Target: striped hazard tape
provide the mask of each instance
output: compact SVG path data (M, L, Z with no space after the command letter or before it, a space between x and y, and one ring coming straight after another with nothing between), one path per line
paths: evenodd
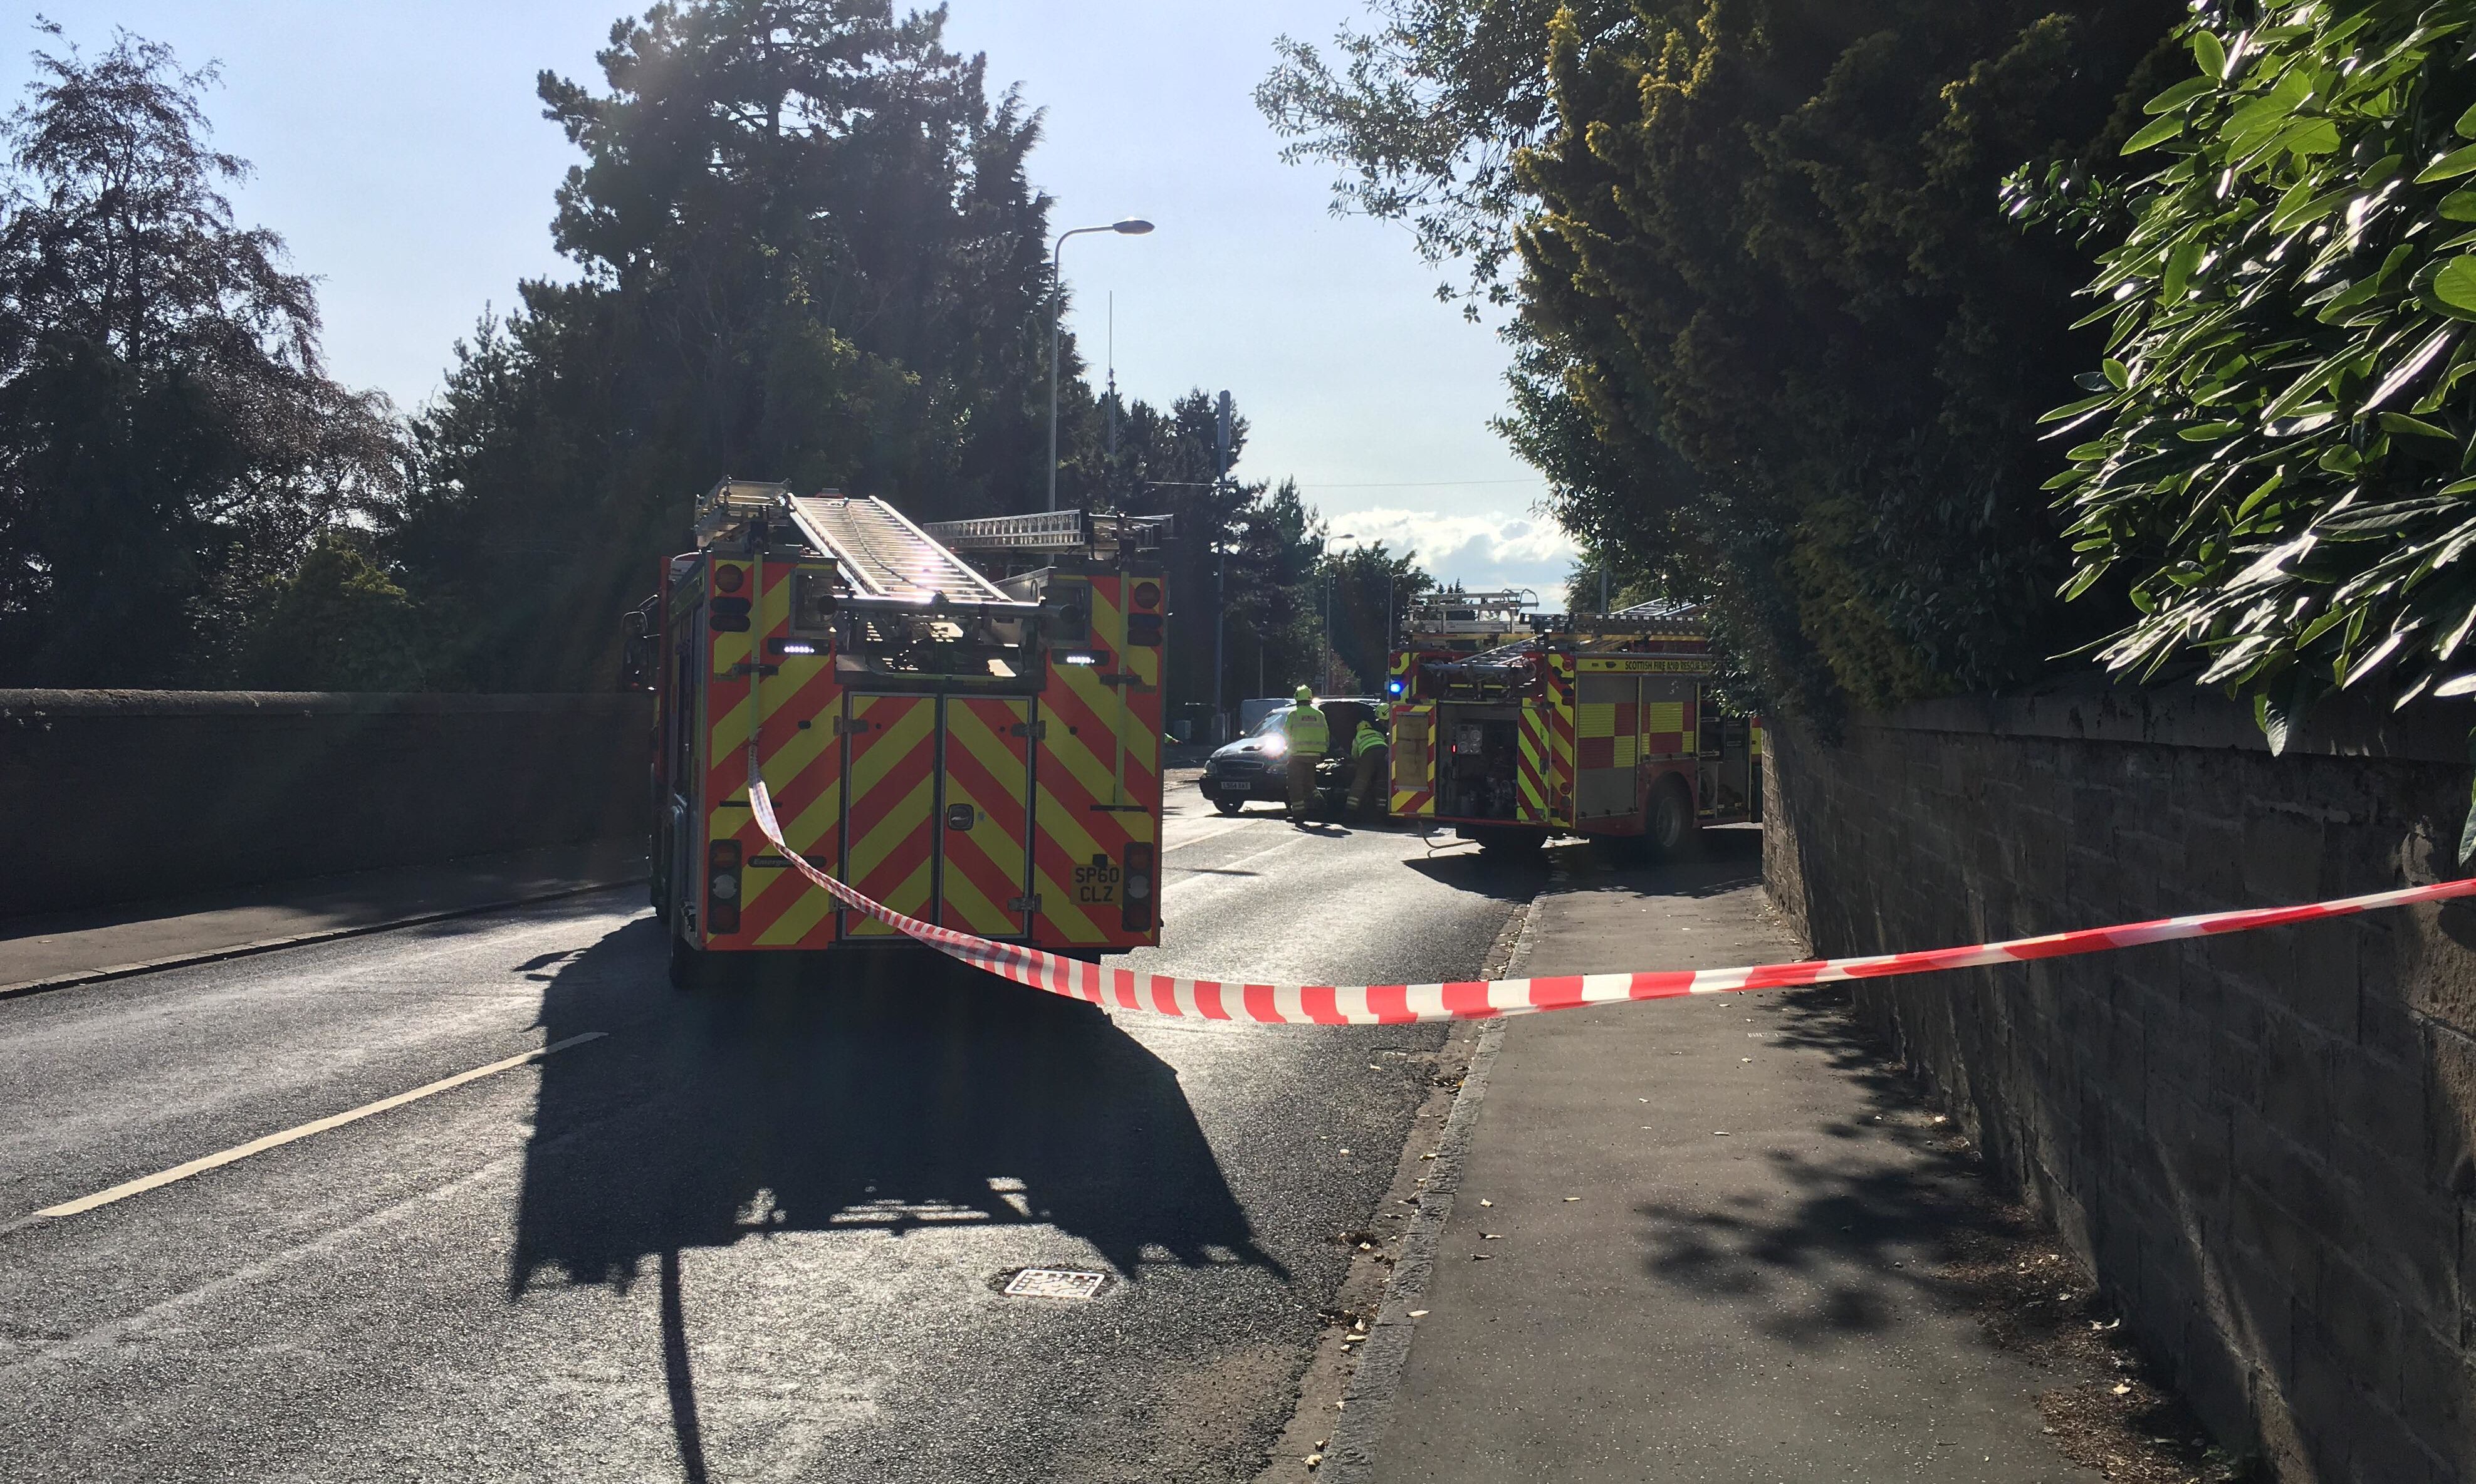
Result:
M2216 912L1973 946L1901 953L1706 970L1652 971L1444 983L1348 986L1237 983L1138 973L953 931L893 910L823 873L783 844L764 780L752 770L750 796L755 823L794 869L845 903L954 958L1027 986L1108 1006L1177 1016L1274 1024L1400 1024L1505 1016L1603 1003L1795 986L2061 957L2351 915L2391 907L2476 895L2475 878L2301 905Z

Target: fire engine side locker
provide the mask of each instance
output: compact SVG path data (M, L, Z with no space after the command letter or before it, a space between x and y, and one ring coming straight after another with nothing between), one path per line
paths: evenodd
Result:
M1576 825L1597 825L1596 832L1633 833L1641 829L1643 781L1638 773L1641 679L1633 675L1583 674L1576 680L1574 818Z
M1089 625L1083 635L1055 637L1046 659L1050 671L1039 707L1034 753L1033 894L1037 902L1036 942L1120 950L1153 942L1157 908L1161 645L1130 642L1129 587L1152 589L1152 606L1133 605L1143 618L1161 612L1161 585L1157 577L1096 573L1067 581L1087 584ZM1129 860L1146 874L1148 897L1140 907L1130 904L1124 892Z

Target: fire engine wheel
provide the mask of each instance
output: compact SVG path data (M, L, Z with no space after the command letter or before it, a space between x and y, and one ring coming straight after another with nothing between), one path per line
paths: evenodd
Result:
M1678 854L1690 845L1696 832L1692 799L1682 781L1671 775L1656 788L1647 809L1644 844L1653 856L1664 857Z
M714 977L714 954L694 947L675 931L670 938L668 963L668 979L674 989L684 992L695 992L709 987Z

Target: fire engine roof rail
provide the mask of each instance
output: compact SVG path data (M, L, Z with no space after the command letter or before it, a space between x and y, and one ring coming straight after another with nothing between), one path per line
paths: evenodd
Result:
M1624 635L1647 637L1701 637L1708 633L1708 613L1704 604L1680 600L1657 599L1601 614L1572 614L1571 624L1576 633L1587 635Z
M862 596L912 601L938 594L954 603L1009 603L1007 594L883 501L873 498L847 498L827 494L810 496L785 495L785 502L802 534L821 551L837 558L843 579Z
M1058 551L1142 550L1156 547L1167 534L1173 518L1166 515L1145 516L1074 509L933 523L922 529L953 551Z

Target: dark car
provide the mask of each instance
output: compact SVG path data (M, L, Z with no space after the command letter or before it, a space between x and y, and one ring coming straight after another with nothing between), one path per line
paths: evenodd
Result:
M1269 714L1251 732L1214 751L1205 763L1200 787L1222 813L1236 814L1250 801L1287 804L1287 757L1282 723L1292 706ZM1345 804L1351 773L1349 748L1361 722L1371 722L1389 737L1389 704L1379 697L1343 697L1323 699L1316 704L1325 716L1329 737L1328 750L1317 768L1317 791L1328 810L1338 813Z

